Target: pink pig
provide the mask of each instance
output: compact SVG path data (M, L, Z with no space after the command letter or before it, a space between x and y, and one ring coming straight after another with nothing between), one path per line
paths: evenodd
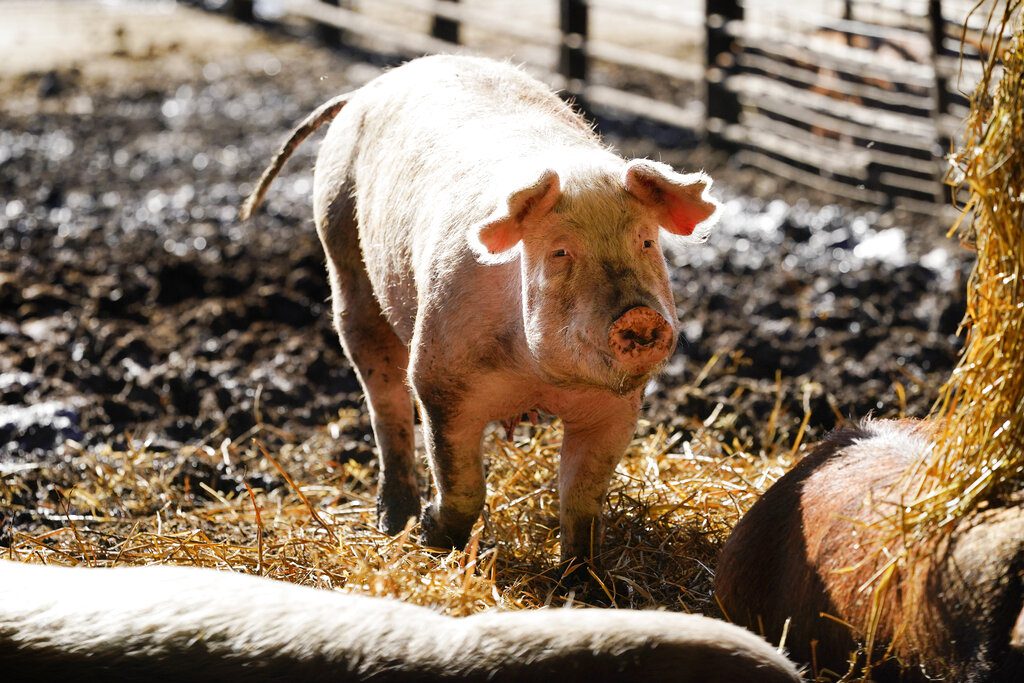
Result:
M336 329L365 390L380 457L379 526L395 534L420 512L420 495L414 470L413 400L418 407L436 494L421 515L422 539L429 546L462 547L482 509L486 491L480 441L488 423L538 409L562 418L565 430L559 473L562 560L593 560L600 549L602 504L610 477L634 433L645 385L674 351L677 338L675 307L659 239L660 231L692 241L703 238L719 207L707 194L712 179L702 173L678 174L666 165L643 159L625 161L604 146L588 124L545 86L511 65L480 58L437 56L414 60L322 105L297 128L266 171L241 213L248 218L291 152L317 127L334 118L315 164L314 221L327 254Z

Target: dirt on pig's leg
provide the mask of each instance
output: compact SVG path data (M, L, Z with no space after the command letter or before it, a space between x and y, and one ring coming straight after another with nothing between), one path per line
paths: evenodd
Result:
M424 388L421 383L416 390L420 400L423 434L436 494L424 511L421 519L422 541L427 546L442 548L463 548L468 541L473 526L479 517L484 505L486 488L482 454L482 435L485 424L474 418L470 411L460 410L461 399L442 385L432 383Z
M564 568L569 569L573 563L584 563L599 569L603 530L601 514L610 480L636 429L640 396L610 398L596 405L588 402L587 408L564 414L565 432L560 459L559 483L561 533L561 558Z
M410 392L405 382L409 352L385 318L373 291L360 253L352 201L345 186L339 185L330 201L321 202L324 210L317 212L317 227L327 255L334 321L343 349L355 369L366 396L372 426L379 453L380 470L377 500L378 526L383 532L394 535L402 531L411 519L419 518L421 503L415 468L413 407Z

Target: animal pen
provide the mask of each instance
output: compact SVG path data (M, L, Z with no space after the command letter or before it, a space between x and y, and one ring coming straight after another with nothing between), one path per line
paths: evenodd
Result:
M848 0L792 2L720 0L703 3L561 0L508 3L489 0L285 0L265 2L230 0L192 3L218 7L239 19L304 30L307 25L327 44L391 49L402 55L465 51L513 58L524 63L584 108L647 119L689 132L733 153L738 162L836 195L881 206L899 206L929 214L950 198L944 180L950 151L993 39L986 20L991 3L977 5L969 0ZM659 88L629 82L637 72L664 80Z
M0 561L82 566L184 565L404 601L453 617L549 607L607 607L723 616L713 585L722 548L740 518L830 430L871 414L883 418L926 417L958 360L965 308L1010 310L1003 298L965 296L975 257L948 240L949 174L965 168L947 160L993 42L988 2L885 0L696 3L616 0L171 0L161 3L68 3L33 25L50 27L50 45L66 42L88 7L123 12L75 35L96 53L62 65L44 61L0 82ZM551 571L560 549L557 482L562 427L557 421L486 433L487 504L464 550L430 549L418 542L416 525L393 537L378 530L374 497L379 479L366 400L332 326L323 250L310 223L310 175L316 144L303 146L274 186L259 220L240 222L237 209L284 132L327 98L356 89L387 68L419 54L462 51L509 58L570 96L624 154L662 160L681 170L707 169L725 214L708 242L666 253L681 332L680 349L646 390L644 418L616 470L605 504L605 569L588 586L565 591ZM954 199L972 201L977 177L1002 183L1002 174L966 173ZM988 405L992 381L978 374L977 404ZM815 681L855 679L808 664ZM935 506L920 512L919 534L931 531ZM986 463L975 469L1004 483L1004 470ZM1020 438L1017 422L998 442ZM10 2L34 12L47 3Z

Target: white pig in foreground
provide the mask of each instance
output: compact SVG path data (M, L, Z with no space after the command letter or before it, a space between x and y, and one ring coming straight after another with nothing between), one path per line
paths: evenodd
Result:
M562 560L592 560L601 545L600 513L610 476L634 433L644 386L674 352L677 336L676 311L659 234L702 239L719 205L705 194L712 181L702 173L683 175L656 161L623 159L605 148L587 123L545 86L509 64L471 57L435 56L415 60L321 106L297 128L266 171L240 214L247 219L294 148L320 125L334 119L317 159L314 181L314 220L327 254L336 328L365 390L381 463L378 499L379 526L395 534L420 512L420 496L414 470L413 397L418 405L436 494L422 515L423 540L430 546L464 546L485 501L485 482L480 443L487 423L538 410L561 417L565 428L559 475Z
M801 680L794 665L757 636L739 627L705 617L663 612L552 609L521 612L492 612L456 619L398 601L317 590L240 574L182 567L95 569L55 567L0 561L0 674L6 681L44 680L247 681L531 681L668 681L703 683L790 683Z

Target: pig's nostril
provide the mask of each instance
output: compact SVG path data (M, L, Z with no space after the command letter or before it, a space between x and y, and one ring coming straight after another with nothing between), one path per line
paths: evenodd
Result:
M662 333L661 328L655 328L651 330L644 330L626 329L618 331L617 334L621 341L625 343L634 343L643 346L649 346L655 343L660 337Z

